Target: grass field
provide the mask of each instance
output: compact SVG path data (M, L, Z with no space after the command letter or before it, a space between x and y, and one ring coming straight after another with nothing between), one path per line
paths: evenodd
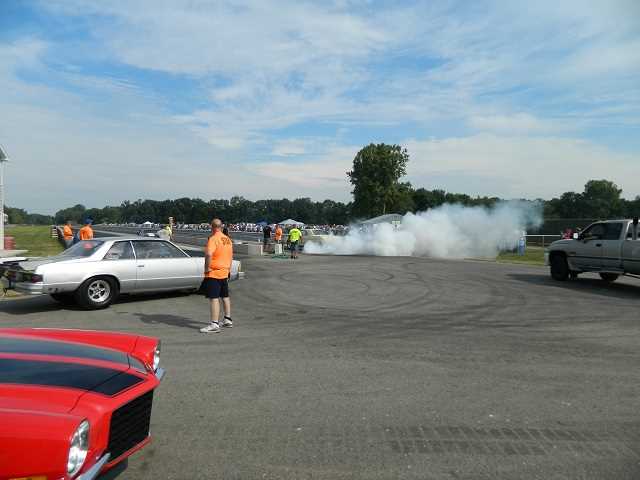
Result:
M17 250L28 250L28 256L44 256L55 255L62 252L63 248L57 239L51 238L51 226L14 226L5 228L5 235L14 237Z
M503 263L518 263L536 265L544 265L544 248L540 247L527 247L525 254L521 256L516 253L506 252L500 253L496 261Z

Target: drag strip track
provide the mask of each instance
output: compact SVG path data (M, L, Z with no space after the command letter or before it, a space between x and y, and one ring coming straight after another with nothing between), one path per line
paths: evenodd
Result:
M108 309L89 313L59 305L44 297L0 303L0 326L20 325L119 330L160 337L163 343L162 362L168 373L154 399L153 444L132 458L119 480L160 478L287 479L466 479L526 479L635 480L640 478L640 419L636 402L640 395L640 320L640 282L625 279L610 285L589 274L569 282L553 282L546 268L471 261L455 261L405 257L317 256L303 254L297 261L267 256L242 258L246 279L230 284L235 328L211 336L197 332L208 321L208 305L201 296L172 294L124 298Z

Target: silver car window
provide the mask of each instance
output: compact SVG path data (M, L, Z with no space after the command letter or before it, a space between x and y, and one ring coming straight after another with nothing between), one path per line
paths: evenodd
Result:
M65 257L88 257L92 255L102 246L104 242L97 240L85 240L79 242L72 246L68 249L61 253L60 256Z
M134 258L133 250L129 241L123 241L119 242L115 242L106 254L103 260L107 261L122 260L133 260Z
M158 259L181 258L185 258L187 255L171 244L163 241L133 241L137 259Z

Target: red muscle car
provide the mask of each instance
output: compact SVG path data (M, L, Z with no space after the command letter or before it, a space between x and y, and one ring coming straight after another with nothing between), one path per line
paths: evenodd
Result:
M0 479L69 480L89 480L108 470L150 442L149 432L153 395L164 373L159 366L160 341L149 337L107 332L57 329L0 329Z

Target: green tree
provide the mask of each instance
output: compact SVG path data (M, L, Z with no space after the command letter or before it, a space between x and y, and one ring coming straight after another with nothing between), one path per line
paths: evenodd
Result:
M76 223L80 223L83 221L86 209L84 205L80 204L74 206L66 209L60 210L55 214L55 220L56 224L63 224L66 220L70 220Z
M407 150L397 145L375 144L370 144L359 151L354 158L352 171L346 172L354 188L352 192L354 199L352 210L354 214L364 216L373 216L387 213L389 209L402 200L406 200L406 187L399 183L399 179L406 174L406 168L409 158Z
M619 189L615 183L607 180L591 180L586 183L582 197L585 209L589 212L589 217L596 218L609 218L621 216L623 208L621 198L622 189Z

